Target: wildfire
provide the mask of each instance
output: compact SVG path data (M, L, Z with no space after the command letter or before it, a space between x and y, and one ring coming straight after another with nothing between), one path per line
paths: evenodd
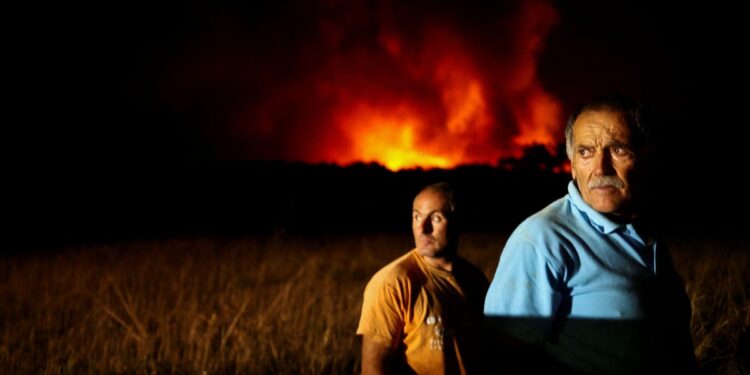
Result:
M392 170L421 166L448 168L456 165L446 156L442 155L438 152L433 152L417 144L419 129L425 126L416 115L402 112L405 110L385 111L381 114L369 109L361 109L358 114L353 115L350 119L351 140L354 152L347 161L352 162L356 161L377 162ZM390 117L386 113L396 114Z
M382 100L371 102L367 92L357 98L359 104L339 118L339 126L352 146L348 153L344 151L334 154L334 160L341 163L349 163L358 161L377 162L393 170L415 167L438 168L449 168L464 164L479 163L492 164L509 154L519 154L522 147L535 144L543 144L553 148L556 143L555 133L559 115L559 105L555 99L541 90L527 67L521 67L527 79L515 78L516 89L507 95L511 97L523 95L526 99L511 107L517 126L516 135L505 141L492 139L504 135L498 133L499 124L489 104L492 100L484 87L489 80L471 58L471 53L463 48L461 40L445 28L433 27L426 33L428 42L417 59L430 62L420 65L415 76L436 94L427 105L415 94L393 94L397 101ZM385 38L380 38L384 50L397 60L405 70L415 71L401 56L404 42L392 34Z
M239 92L244 99L230 98L231 108L242 108L235 113L210 118L231 118L231 126L217 126L220 138L242 146L224 149L226 158L256 158L328 162L344 165L359 162L377 162L393 170L416 167L449 168L465 164L496 164L500 159L519 155L524 146L542 144L553 150L561 135L560 105L555 97L545 91L537 79L536 60L549 30L557 21L557 14L550 4L543 0L521 2L515 7L485 15L479 5L437 5L429 12L396 2L382 2L373 8L358 1L315 5L313 14L292 20L294 35L288 34L289 25L268 24L268 34L290 45L257 53L273 43L254 45L248 61L237 60L235 51L244 49L242 43L260 38L240 38L236 47L223 39L217 44L206 37L208 49L223 48L227 50L194 52L182 87L172 89L179 93L201 92L202 87L230 87L229 93ZM461 19L457 14L473 14L476 20ZM446 8L452 6L468 7L461 12ZM210 110L223 100L206 103ZM217 97L201 93L198 100ZM194 103L194 98L180 98L182 102ZM215 33L223 38L237 33ZM203 71L195 72L195 66L203 66Z

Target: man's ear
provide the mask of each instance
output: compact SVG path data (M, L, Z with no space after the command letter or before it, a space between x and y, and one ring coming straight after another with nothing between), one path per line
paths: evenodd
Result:
M575 169L575 165L573 160L570 160L570 164L572 179L575 180L576 178Z

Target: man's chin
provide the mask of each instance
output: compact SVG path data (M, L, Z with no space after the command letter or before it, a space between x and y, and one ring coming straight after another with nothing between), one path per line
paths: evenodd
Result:
M623 205L621 201L605 201L603 202L599 201L595 205L591 205L594 209L601 213L608 214L614 214L622 209Z
M432 246L418 247L417 252L421 255L431 257L441 257L445 256L450 253L449 249L445 247L440 247L433 245Z
M437 249L433 247L427 246L423 246L421 247L417 247L417 251L420 255L428 257L433 257L437 255L440 251Z

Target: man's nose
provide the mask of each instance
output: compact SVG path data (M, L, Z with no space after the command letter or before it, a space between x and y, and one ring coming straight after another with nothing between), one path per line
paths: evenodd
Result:
M615 171L612 163L612 159L610 153L605 149L595 155L594 166L594 175L601 176L612 175Z
M420 222L420 231L423 233L427 234L432 233L433 229L430 218L426 218Z

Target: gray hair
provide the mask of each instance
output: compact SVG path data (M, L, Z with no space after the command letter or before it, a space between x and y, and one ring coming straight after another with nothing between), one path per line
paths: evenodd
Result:
M625 122L631 131L631 139L637 149L648 145L649 137L647 128L643 117L643 109L640 102L634 99L617 95L613 95L597 98L576 108L567 121L565 132L566 144L566 152L569 159L572 160L573 152L573 126L581 114L591 111L607 110L619 113L623 115Z

